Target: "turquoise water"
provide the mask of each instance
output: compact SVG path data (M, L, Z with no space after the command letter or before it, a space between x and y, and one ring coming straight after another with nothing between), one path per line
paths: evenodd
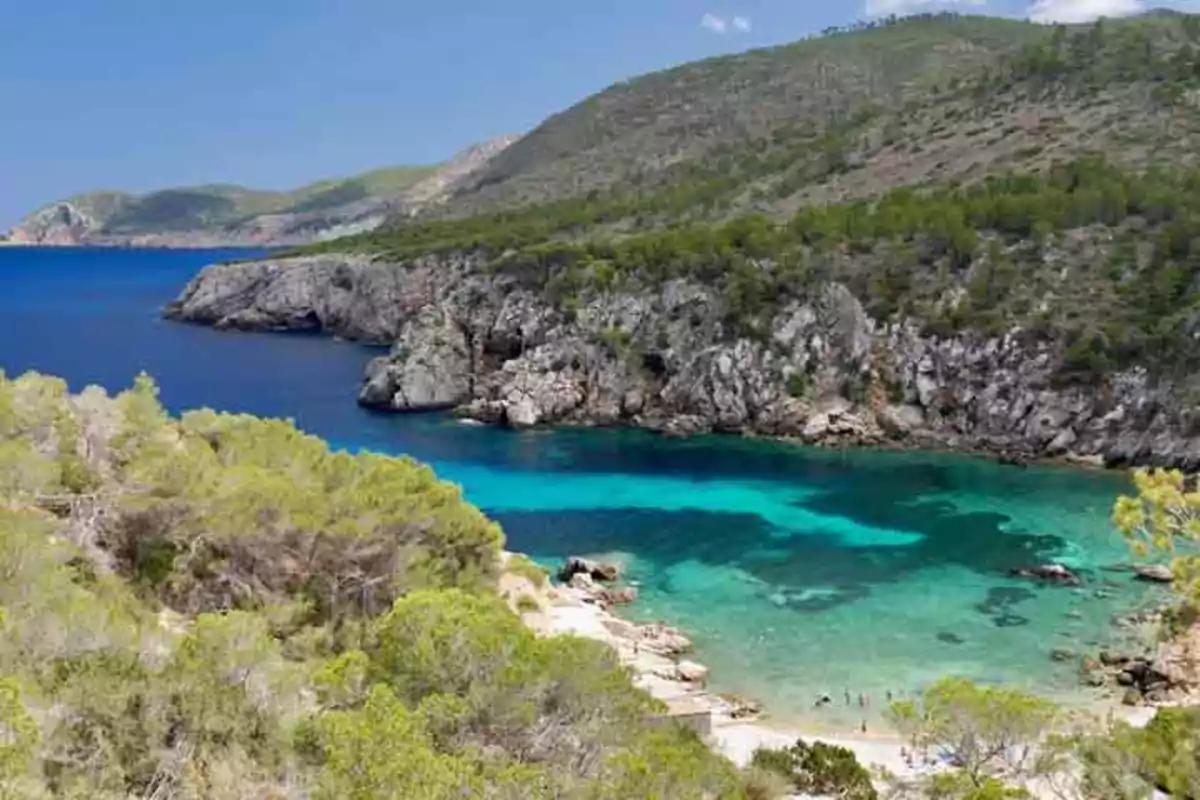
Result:
M371 350L314 337L232 334L162 322L156 312L213 253L195 252L0 249L0 367L11 374L32 368L64 375L76 388L92 381L118 390L141 368L158 377L166 404L175 410L202 405L286 417L341 447L410 453L429 462L504 526L511 547L552 563L568 554L608 554L622 561L642 594L628 615L678 624L697 642L697 658L711 667L714 688L760 697L775 717L843 728L875 715L890 693L900 696L945 673L1023 685L1075 703L1095 698L1079 687L1074 665L1050 661L1051 648L1090 650L1112 639L1111 615L1153 600L1156 591L1103 568L1128 559L1125 546L1106 520L1113 497L1127 487L1121 475L1048 468L1015 469L972 458L923 453L843 452L732 438L665 439L637 431L513 432L462 425L444 416L384 416L356 408L352 394ZM1042 586L1005 577L1010 567L1056 559L1086 572L1090 581L1082 589ZM837 702L815 710L814 698L827 691ZM870 695L871 709L859 709L858 694Z

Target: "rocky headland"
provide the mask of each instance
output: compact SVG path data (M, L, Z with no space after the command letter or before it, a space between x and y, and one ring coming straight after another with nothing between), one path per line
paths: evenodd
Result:
M51 203L26 215L6 234L0 233L0 244L50 246L154 247L187 248L291 246L374 230L389 219L411 215L444 202L454 189L517 139L516 135L504 135L466 148L441 164L429 167L385 168L342 179L322 181L288 192L270 192L223 185L173 188L140 195L110 191L86 193Z
M847 287L833 281L778 310L761 337L749 338L730 329L723 297L704 285L681 278L635 290L586 292L567 308L517 276L488 268L485 260L468 256L430 256L396 263L348 253L209 266L194 278L165 313L173 319L241 330L318 331L356 341L392 345L391 353L370 363L357 399L366 406L397 411L452 409L464 417L516 427L557 424L638 426L683 435L714 431L784 437L815 444L931 447L988 453L1012 460L1056 458L1100 465L1148 464L1200 468L1200 432L1194 409L1178 401L1170 383L1138 368L1108 374L1098 384L1060 381L1061 346L1024 336L1016 329L998 337L969 332L944 337L924 335L916 322L874 320Z

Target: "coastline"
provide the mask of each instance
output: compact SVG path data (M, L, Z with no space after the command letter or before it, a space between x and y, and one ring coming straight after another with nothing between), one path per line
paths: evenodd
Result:
M620 617L601 602L601 587L554 585L548 577L540 587L525 575L504 568L497 590L530 629L542 636L571 635L603 642L615 652L620 663L630 670L634 683L666 706L666 715L695 728L712 748L739 766L748 765L756 749L788 747L800 739L843 747L853 752L858 761L877 775L887 774L902 780L914 779L943 768L939 764L911 762L904 757L905 741L892 730L842 732L825 729L815 724L773 719L757 701L716 693L707 689L708 668L690 659L690 643L683 632L662 623L634 623ZM1140 727L1152 719L1158 705L1127 706L1115 697L1096 697L1096 702L1076 711L1079 717L1099 721L1106 716ZM503 552L503 564L518 554ZM537 602L536 611L530 608L529 598Z

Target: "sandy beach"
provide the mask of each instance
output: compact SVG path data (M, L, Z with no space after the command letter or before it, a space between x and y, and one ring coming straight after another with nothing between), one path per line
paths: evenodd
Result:
M666 704L681 720L701 720L711 746L740 766L748 764L756 748L788 746L801 739L841 746L853 751L860 763L876 772L879 767L899 779L914 778L943 767L935 764L907 763L902 739L892 732L836 733L774 722L760 717L746 702L712 693L706 687L707 668L686 658L690 644L680 631L660 624L636 624L620 618L595 600L600 589L550 585L536 586L528 577L505 571L500 581L499 592L522 617L523 621L539 635L574 635L607 643L634 675L635 683ZM1145 725L1155 712L1155 708L1117 706L1110 708L1111 715L1135 725ZM518 598L536 598L538 610L519 611Z
M748 764L756 748L790 746L799 738L843 746L852 750L863 765L883 768L900 777L916 776L921 768L907 765L901 753L902 741L898 736L886 734L832 734L771 723L746 714L743 704L708 691L705 687L706 668L686 658L686 650L674 652L687 644L685 636L673 629L632 623L613 614L594 601L590 590L548 584L539 588L526 577L508 571L501 577L500 592L514 608L520 596L537 598L540 610L522 612L523 621L540 635L575 635L604 642L614 649L623 664L631 669L635 682L681 716L709 714L711 731L708 737L712 746L738 765Z

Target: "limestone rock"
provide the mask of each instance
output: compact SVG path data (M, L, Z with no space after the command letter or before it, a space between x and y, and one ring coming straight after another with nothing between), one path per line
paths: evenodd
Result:
M488 268L476 257L442 256L392 263L362 256L316 255L207 267L165 311L172 318L231 328L320 331L349 339L393 345L392 353L370 363L359 397L367 405L403 411L456 405L458 413L480 421L522 427L550 424L639 425L675 435L722 431L793 437L833 445L905 439L1023 460L1054 456L1091 463L1168 465L1200 469L1200 432L1171 384L1137 368L1111 375L1101 389L1058 381L1062 346L1010 332L996 337L966 332L943 338L924 334L919 320L874 321L846 287L833 282L813 289L805 300L792 300L763 324L764 337L747 338L727 328L724 301L707 287L682 279L616 291L581 292L570 315L520 277Z
M389 357L374 359L368 364L365 383L360 391L359 400L363 405L409 411L450 408L470 398L472 383L472 355L469 342L463 332L443 310L435 306L427 306L403 326L400 336Z
M1135 576L1140 580L1151 582L1170 583L1174 580L1173 572L1170 566L1161 564L1154 564L1152 565L1139 565L1134 567Z
M1083 585L1080 577L1066 567L1060 564L1048 564L1014 568L1009 573L1016 577L1032 578L1063 585L1074 586Z
M687 660L682 660L676 666L677 672L680 679L686 682L703 684L707 680L708 674L708 669L703 665Z
M559 581L567 582L571 581L573 577L579 574L587 575L590 580L598 581L611 582L618 580L620 576L620 570L617 565L606 562L596 562L576 556L571 556L564 561L558 572Z
M676 656L691 651L693 646L690 640L676 629L660 623L653 623L639 627L639 644L644 648L650 651L669 656Z
M583 590L594 590L596 585L590 574L586 572L579 572L571 575L567 582L571 588Z
M616 605L625 605L630 604L636 601L638 597L638 592L636 588L632 587L623 587L615 589L606 588L598 591L598 597L603 604L610 607Z

